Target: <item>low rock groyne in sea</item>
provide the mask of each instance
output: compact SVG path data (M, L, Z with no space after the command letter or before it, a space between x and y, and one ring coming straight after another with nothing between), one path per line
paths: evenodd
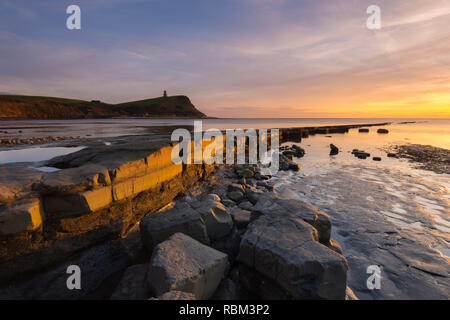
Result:
M49 160L45 164L62 170L42 173L33 169L26 163L0 164L2 175L0 182L0 299L109 299L189 298L204 299L271 298L276 299L343 299L352 294L346 288L347 263L337 242L331 239L331 223L328 215L301 201L279 199L272 191L270 176L263 176L255 165L222 166L202 164L196 165L173 164L171 156L175 144L168 144L169 136L160 136L137 143L132 138L125 143L109 146L98 146ZM310 134L346 132L357 125L322 128L297 128L279 130L283 141L298 141ZM70 264L79 266L82 273L82 289L73 291L67 288L67 268ZM280 168L286 170L299 170L288 157L282 156Z

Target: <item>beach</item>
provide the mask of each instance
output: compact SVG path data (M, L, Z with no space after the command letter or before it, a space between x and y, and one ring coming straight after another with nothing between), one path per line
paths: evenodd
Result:
M448 135L448 120L397 121L384 126L366 126L369 132L360 132L358 123L376 124L393 119L359 120L301 120L303 129L285 129L282 144L282 170L271 176L263 176L252 166L173 166L166 151L171 133L179 124L191 129L192 120L158 120L136 125L128 120L87 121L80 137L78 122L28 122L2 122L3 135L30 137L66 135L73 138L49 143L3 145L0 154L4 186L19 185L11 199L3 188L4 203L15 203L17 197L42 199L46 218L26 230L3 236L3 287L0 291L1 298L51 298L63 294L70 299L86 297L127 299L148 289L133 285L147 274L146 268L154 262L153 252L156 244L169 241L167 245L179 246L179 239L163 232L157 243L143 232L142 222L163 212L176 216L186 208L192 208L192 222L199 213L206 224L207 239L181 229L198 241L228 255L228 265L217 255L220 276L215 276L215 287L195 297L219 299L262 298L287 299L291 298L372 299L447 299L449 295L450 207L449 174L430 166L430 151L439 155L450 147L442 135ZM244 250L272 251L282 261L303 259L282 250L293 239L310 243L309 252L317 256L314 261L323 261L323 273L312 273L318 279L327 275L328 266L340 274L329 286L317 280L318 290L294 289L247 259ZM55 285L66 279L60 275L67 261L77 261L94 274L85 291L73 295ZM204 121L204 129L238 127L270 128L295 124L295 120L229 120L209 119ZM286 233L286 238L266 239L266 247L259 247L252 237L274 224L278 226L271 231ZM372 265L381 267L381 289L371 291L367 286L367 267ZM429 164L417 168L422 160L417 155L412 163L402 153L410 143L417 144L415 154L422 153ZM165 293L158 285L150 281L151 292L137 297L147 299ZM288 273L288 264L277 263L283 272ZM104 266L95 272L91 260ZM38 255L40 262L31 267L22 263L36 261ZM371 156L355 157L355 149ZM110 128L114 121L126 130ZM155 154L160 154L155 166L150 165ZM330 155L330 144L339 149ZM37 287L48 287L52 282L51 289L45 292ZM214 211L214 219L208 224L209 214ZM163 220L156 225L175 223ZM87 204L78 205L80 196ZM319 232L309 240L308 233ZM182 275L184 270L180 265L177 274ZM31 192L20 186L29 185ZM377 133L384 128L389 133ZM274 291L264 284L270 283Z

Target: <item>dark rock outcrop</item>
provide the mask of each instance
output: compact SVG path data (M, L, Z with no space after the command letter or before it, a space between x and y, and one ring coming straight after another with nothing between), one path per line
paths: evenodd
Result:
M206 226L202 217L198 212L186 205L186 203L179 203L172 208L152 214L142 219L140 223L140 230L143 243L148 250L152 251L156 245L165 240L177 232L181 232L205 244L209 244L210 240L207 234Z
M339 152L338 146L337 148L334 144L330 144L330 155L337 155Z
M147 275L147 280L150 287L157 296L173 290L191 293L198 299L208 299L213 295L228 269L228 260L227 255L204 245L197 241L181 233L176 233L172 237L156 246L151 259Z
M253 273L252 280L242 282L247 289L262 298L269 299L344 299L346 292L346 277L348 266L345 258L319 243L318 233L312 226L301 219L291 215L285 216L263 216L251 223L242 240L238 260L244 266L239 270L246 274Z

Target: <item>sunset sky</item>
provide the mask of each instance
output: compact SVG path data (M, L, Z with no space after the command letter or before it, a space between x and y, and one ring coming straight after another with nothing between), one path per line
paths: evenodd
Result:
M196 106L207 115L221 117L415 117L450 118L450 0L344 0L340 1L302 0L75 0L0 0L0 93L56 96L89 100L96 99L114 103L160 96L165 88L170 95L187 94ZM67 30L66 25L66 7L72 4L80 5L82 13L82 30ZM367 30L367 7L373 3L381 7L382 30Z

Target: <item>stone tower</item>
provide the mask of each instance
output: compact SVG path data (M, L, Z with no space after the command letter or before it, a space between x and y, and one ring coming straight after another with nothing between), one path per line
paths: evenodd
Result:
M168 91L164 90L163 97L167 97L167 92Z

